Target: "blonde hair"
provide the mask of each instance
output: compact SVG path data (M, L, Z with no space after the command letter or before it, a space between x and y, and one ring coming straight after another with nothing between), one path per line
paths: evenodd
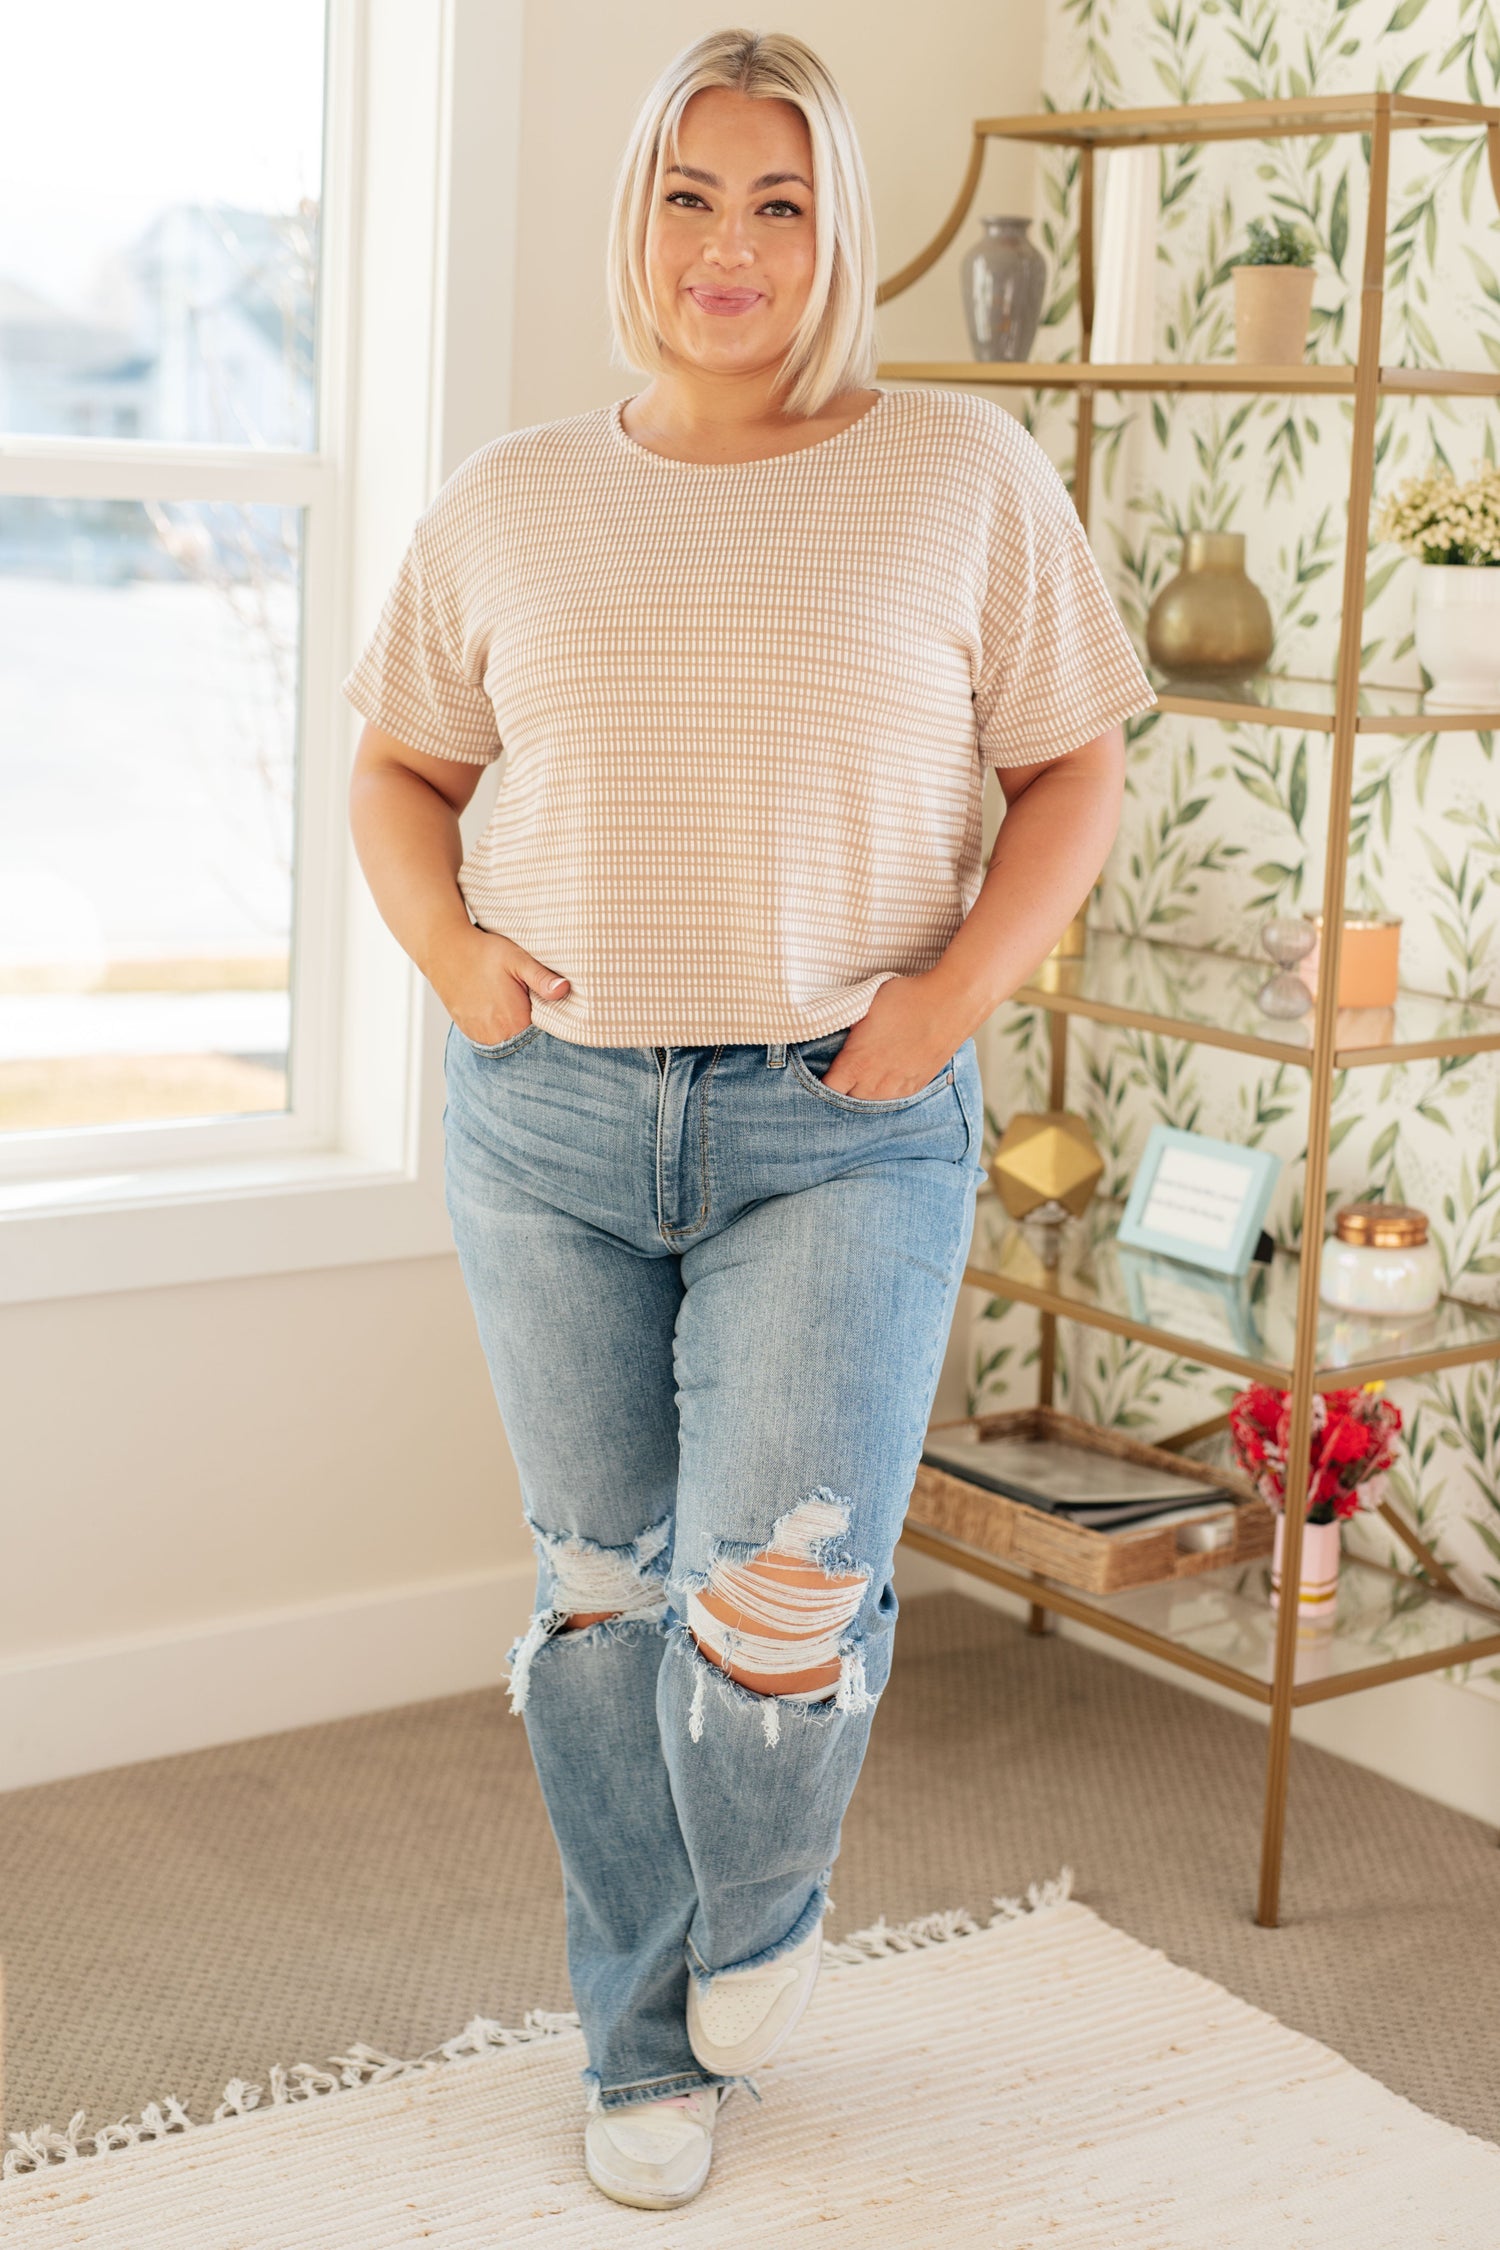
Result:
M622 158L609 223L606 274L615 361L655 376L666 369L645 252L649 220L659 198L664 167L678 157L677 132L686 103L700 90L718 88L792 103L805 118L811 143L814 196L814 269L807 303L781 364L782 406L787 413L812 415L845 389L870 382L876 368L874 231L868 182L852 118L838 86L816 53L792 34L729 29L704 35L669 62L642 103Z

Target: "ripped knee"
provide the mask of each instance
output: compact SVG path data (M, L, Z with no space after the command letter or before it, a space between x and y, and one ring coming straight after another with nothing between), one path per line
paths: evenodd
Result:
M546 1641L580 1632L591 1626L619 1619L663 1620L666 1608L664 1577L671 1530L670 1519L663 1519L626 1546L611 1548L573 1533L552 1533L532 1524L533 1539L546 1570L551 1593L533 1615L526 1633L510 1650L509 1690L511 1709L518 1714L526 1709L532 1664Z
M741 1686L763 1696L817 1701L837 1694L845 1670L844 1641L864 1601L868 1576L823 1567L816 1550L847 1530L848 1509L816 1498L805 1502L779 1522L767 1547L744 1561L715 1563L705 1586L689 1594L686 1623L701 1654Z

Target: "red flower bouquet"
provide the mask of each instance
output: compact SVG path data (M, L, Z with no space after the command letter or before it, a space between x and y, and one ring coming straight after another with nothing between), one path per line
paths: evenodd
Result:
M1347 1519L1362 1508L1361 1485L1392 1466L1395 1439L1403 1424L1400 1410L1383 1395L1383 1385L1373 1382L1359 1389L1339 1389L1315 1394L1312 1408L1306 1522L1324 1524ZM1236 1458L1261 1497L1277 1511L1284 1509L1286 1467L1291 1418L1290 1393L1253 1384L1234 1400L1228 1414Z

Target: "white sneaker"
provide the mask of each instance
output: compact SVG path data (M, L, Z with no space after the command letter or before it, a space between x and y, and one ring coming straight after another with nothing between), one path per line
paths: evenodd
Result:
M585 2131L585 2161L589 2179L606 2195L621 2204L643 2209L670 2209L695 2198L707 2180L711 2162L713 2125L720 2100L720 2088L702 2087L683 2095L592 2113Z
M706 2069L728 2077L754 2070L780 2051L810 2001L821 1966L823 1939L819 1925L796 1947L759 1968L735 1970L717 1975L701 1995L697 1979L690 1976L686 2015L689 2042L696 2057Z

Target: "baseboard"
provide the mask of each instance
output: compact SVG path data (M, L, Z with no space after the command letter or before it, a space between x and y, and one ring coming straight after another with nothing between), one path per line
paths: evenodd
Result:
M532 1601L535 1565L527 1561L491 1571L225 1620L189 1630L79 1648L0 1666L0 1790L21 1787L494 1685L502 1678L504 1652L526 1621Z
M525 1624L532 1600L533 1566L527 1561L496 1570L223 1621L184 1631L80 1648L0 1666L0 1789L16 1788L494 1685L502 1678L504 1651ZM1294 1715L1293 1735L1500 1828L1500 1704L1432 1673L1305 1709ZM1265 1707L1067 1619L1059 1619L1060 1633L1251 1718L1266 1719ZM896 1583L903 1598L929 1591L953 1590L1024 1621L1024 1600L923 1556L898 1553Z
M1298 1710L1293 1716L1292 1735L1490 1825L1500 1827L1500 1703L1431 1672ZM1058 1633L1246 1716L1268 1722L1267 1707L1066 1617L1053 1617ZM924 1555L898 1550L895 1586L902 1598L940 1590L957 1592L1024 1622L1030 1611L1026 1600Z

